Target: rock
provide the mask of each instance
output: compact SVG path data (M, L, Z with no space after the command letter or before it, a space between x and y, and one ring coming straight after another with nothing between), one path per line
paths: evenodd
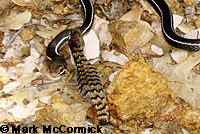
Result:
M150 40L153 38L153 34L151 31L151 29L147 23L143 23L142 21L123 21L119 20L121 21L112 21L109 25L110 30L113 38L112 42L118 46L121 52L130 54L134 49L139 48L143 46Z
M199 109L195 109L193 110L189 108L188 110L184 111L182 115L180 120L179 120L181 124L182 125L193 134L199 134L200 132L200 111Z
M111 83L106 90L107 96L110 103L115 105L116 107L116 112L118 117L123 121L135 118L143 118L151 116L154 116L163 113L170 106L173 99L174 95L173 91L168 87L168 82L166 78L159 73L153 72L151 67L146 64L144 58L140 56L138 56L126 63L124 67L119 71L117 75Z

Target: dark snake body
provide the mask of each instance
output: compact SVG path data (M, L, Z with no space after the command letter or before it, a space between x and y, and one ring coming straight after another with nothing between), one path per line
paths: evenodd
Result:
M84 101L86 101L90 103L96 108L97 116L98 119L100 124L103 125L108 123L109 119L109 114L107 106L106 98L101 80L101 79L98 72L97 71L96 67L95 67L89 63L85 57L84 58L83 49L84 43L80 30L76 29L71 31L71 37L69 41L69 46L71 50L73 58L75 62L77 70L77 78L79 89L79 90Z
M163 35L166 41L171 45L177 48L184 49L184 50L193 51L195 52L200 50L200 39L188 39L180 36L176 34L176 33L173 26L173 18L172 13L167 4L165 1L166 0L147 0L152 6L154 9L158 14L161 18L161 26Z

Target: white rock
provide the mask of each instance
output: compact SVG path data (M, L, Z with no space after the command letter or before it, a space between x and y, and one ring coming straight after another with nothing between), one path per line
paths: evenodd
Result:
M112 52L104 51L102 54L102 58L107 61L118 63L118 64L123 65L128 61L128 59L125 55L121 54L117 55L114 54L114 50L110 51Z
M155 45L151 45L151 49L155 54L159 55L163 55L163 49Z
M174 50L171 54L172 59L177 63L180 63L187 58L187 52L182 50Z
M95 31L91 29L89 33L88 33L83 37L85 44L84 50L84 54L87 60L94 59L98 57L99 57L100 53L99 39L98 38L95 32L93 32Z

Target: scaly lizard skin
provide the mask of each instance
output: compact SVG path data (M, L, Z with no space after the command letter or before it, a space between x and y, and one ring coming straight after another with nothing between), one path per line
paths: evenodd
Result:
M106 98L101 80L96 68L90 64L84 56L83 51L84 42L81 34L79 30L77 29L73 30L72 31L71 37L69 41L69 46L71 50L76 66L77 70L77 79L79 87L80 92L82 97L84 101L87 101L91 103L96 109L97 113L97 117L101 125L107 124L109 120L109 114L107 106Z

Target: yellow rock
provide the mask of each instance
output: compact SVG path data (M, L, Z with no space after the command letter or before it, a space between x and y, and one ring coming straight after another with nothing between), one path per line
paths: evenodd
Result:
M146 64L144 58L140 56L136 56L135 58L126 63L124 67L119 71L117 75L114 79L112 83L110 84L106 90L108 101L116 106L116 112L119 118L123 120L126 120L131 119L136 117L143 118L145 117L158 115L166 111L166 110L170 105L174 97L174 93L173 92L168 86L168 82L166 78L162 75L159 73L153 72L151 67Z
M199 134L200 132L200 109L196 109L192 110L193 109L189 109L185 111L182 113L182 115L180 121L181 121L181 125L185 127L186 129L191 130L189 131L193 134Z

